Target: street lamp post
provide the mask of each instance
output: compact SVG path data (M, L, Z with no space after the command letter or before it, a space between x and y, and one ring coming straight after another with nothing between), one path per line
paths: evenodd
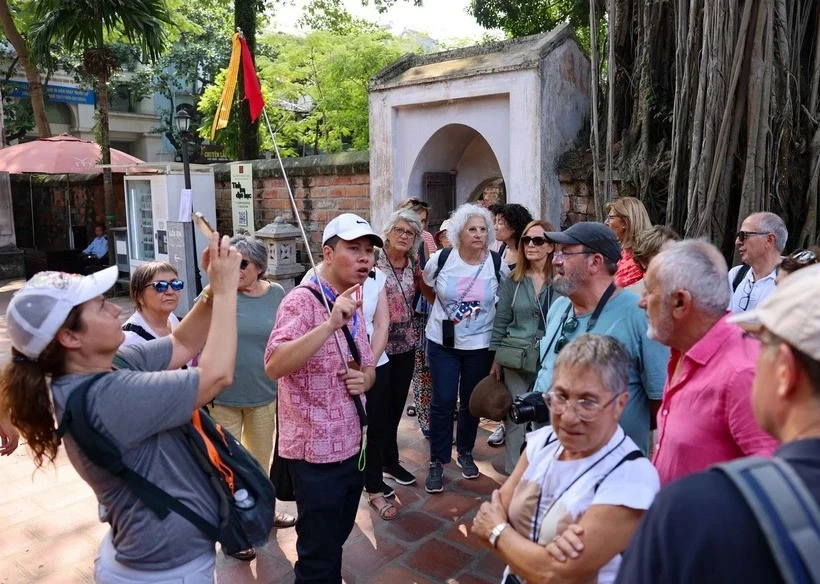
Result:
M188 144L190 137L190 116L185 109L180 109L176 115L175 120L181 137L182 145L182 154L184 181L184 188L190 193L191 203L191 213L193 213L193 195L191 191L191 182L189 156ZM196 235L195 226L192 219L190 223L193 249L193 262L195 278L195 288L198 296L202 291L202 281L197 258Z

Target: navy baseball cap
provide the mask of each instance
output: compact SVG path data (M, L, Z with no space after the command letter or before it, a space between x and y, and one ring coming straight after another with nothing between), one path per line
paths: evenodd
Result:
M556 232L547 232L545 235L548 240L556 244L565 245L583 245L601 254L610 261L616 262L620 260L621 254L621 244L612 230L604 224L595 222L580 222L573 225L564 231Z

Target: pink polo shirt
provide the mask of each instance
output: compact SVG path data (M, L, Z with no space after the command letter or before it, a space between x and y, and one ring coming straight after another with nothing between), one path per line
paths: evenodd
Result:
M668 367L662 405L657 417L658 435L653 460L663 485L687 475L704 470L712 464L749 455L770 456L778 445L777 441L759 428L753 416L750 398L759 346L755 340L743 338L741 330L723 317L693 346L684 354L673 349ZM683 360L681 373L674 384L669 383L680 359Z
M307 461L311 463L327 463L343 461L359 453L361 442L361 428L354 402L338 375L343 366L333 336L298 370L278 380L278 407L279 453L283 458ZM283 299L278 309L275 325L268 342L265 353L266 363L279 345L299 338L328 319L326 310L317 298L307 290L296 288ZM355 335L355 343L360 353L362 367L375 367L375 361L367 339L367 331L361 312L359 312L359 325ZM338 335L344 351L350 361L348 346L340 330ZM317 285L305 284L318 290Z

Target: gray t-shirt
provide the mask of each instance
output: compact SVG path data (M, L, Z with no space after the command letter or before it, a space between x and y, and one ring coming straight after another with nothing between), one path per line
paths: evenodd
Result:
M122 369L106 374L95 382L88 392L88 406L91 425L110 439L119 447L126 465L188 506L215 526L218 520L218 502L216 493L190 452L180 426L191 420L199 383L199 371L195 369L165 371L173 354L170 336L138 345L121 347L117 355L131 370ZM117 561L128 567L143 570L162 570L177 567L214 548L215 543L187 520L172 511L163 521L131 492L122 480L90 462L67 433L64 443L70 461L79 474L91 487L107 514L100 519L110 522ZM54 379L51 386L57 420L61 420L69 395L90 375L70 374Z
M273 282L264 295L253 297L240 292L237 296L237 319L238 341L234 381L219 393L214 402L219 405L235 407L257 407L267 405L277 398L277 382L270 379L265 372L264 355L268 340L274 325L278 307L285 295L283 287Z

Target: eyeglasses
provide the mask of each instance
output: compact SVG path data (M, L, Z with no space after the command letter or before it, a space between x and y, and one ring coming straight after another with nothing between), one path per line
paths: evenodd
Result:
M473 227L467 228L468 233L473 234L471 235L480 234L486 234L488 230L487 229L486 227L477 227Z
M808 265L813 264L818 262L818 257L813 251L805 249L800 249L802 250L797 250L791 254L788 258L794 261L801 265Z
M397 226L392 227L392 232L396 234L399 237L415 238L417 234L414 230L408 230L401 228Z
M567 336L572 334L578 329L579 321L573 316L565 319L562 325L561 335L555 345L554 352L556 355L568 344L570 340Z
M410 198L406 201L410 204L420 206L426 209L429 208L429 203L417 198Z
M751 236L758 235L767 235L773 232L742 231L738 231L736 234L736 239L742 242L746 239Z
M559 416L564 414L569 407L571 407L576 416L583 422L591 422L595 420L602 411L617 399L617 395L604 404L601 404L593 400L582 398L577 400L573 400L561 394L550 391L545 394L545 401L551 412Z
M521 243L524 247L531 243L538 247L545 245L549 241L545 237L539 236L525 236L527 235L521 237Z
M596 252L589 251L573 252L556 251L553 256L555 260L562 258L566 256L583 255L588 255Z
M243 259L240 263L240 269L243 270L247 268L250 263L249 260Z
M738 304L741 311L747 311L750 301L750 297L755 283L752 279L748 279L744 281L743 295Z
M159 293L163 293L167 291L169 287L174 291L181 291L184 287L184 282L178 279L174 279L169 282L164 280L156 281L152 282L145 286L145 288L149 287L153 287L155 291Z

